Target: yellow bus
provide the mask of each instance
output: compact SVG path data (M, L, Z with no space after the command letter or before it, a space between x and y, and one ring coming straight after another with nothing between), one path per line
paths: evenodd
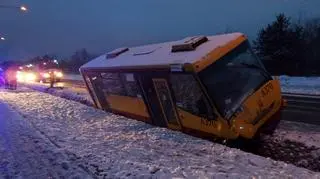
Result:
M224 139L236 139L240 137L250 139L260 132L261 128L267 125L272 121L276 122L280 120L279 114L284 103L281 94L280 84L277 79L273 79L253 52L245 35L241 33L232 33L220 35L187 37L181 40L156 44L127 48L120 48L98 57L83 65L80 70L92 98L97 108L146 122L158 126L189 133L198 133Z

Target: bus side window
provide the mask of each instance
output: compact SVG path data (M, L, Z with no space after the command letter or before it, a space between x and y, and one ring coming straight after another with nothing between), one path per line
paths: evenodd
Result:
M103 85L104 88L103 89L105 93L109 94L120 95L125 96L126 94L125 88L122 82L121 81L120 74L118 73L101 73Z
M197 82L191 74L184 74L175 73L171 74L170 79L171 85L175 96L176 102L178 107L192 114L209 120L213 120L217 117L213 111L213 109L211 108L207 99L202 92Z
M141 95L140 89L136 80L133 73L115 73L111 72L113 73L101 73L102 79L104 86L103 90L104 88L105 93L110 94L125 96L136 97L140 97Z
M123 73L122 75L121 73L121 78L125 89L126 91L127 96L134 97L141 97L141 93L140 88L138 84L136 79L135 78L133 73Z

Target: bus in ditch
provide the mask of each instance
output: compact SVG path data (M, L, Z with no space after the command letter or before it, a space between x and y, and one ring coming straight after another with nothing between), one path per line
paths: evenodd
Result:
M279 121L281 110L285 103L281 95L280 83L278 79L274 79L266 70L261 62L253 52L246 35L239 33L224 34L209 36L195 36L176 41L126 48L120 48L99 56L80 67L80 71L96 107L106 111L125 116L158 126L189 133L198 133L208 136L225 139L236 139L240 138L251 139L261 133L266 128L273 129Z

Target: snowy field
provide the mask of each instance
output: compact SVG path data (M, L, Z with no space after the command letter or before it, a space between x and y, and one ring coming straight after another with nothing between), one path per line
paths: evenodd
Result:
M195 178L302 178L320 178L320 174L282 162L276 161L217 144L163 128L159 128L137 121L104 112L73 101L34 91L30 89L23 88L14 92L0 91L0 103L8 104L11 109L1 106L0 110L10 112L2 113L1 120L10 123L17 123L21 122L24 127L23 132L32 131L29 135L37 135L40 141L48 142L35 142L41 150L34 150L34 154L22 155L17 152L24 161L28 159L22 157L34 156L43 162L35 163L27 168L30 174L39 172L38 167L47 168L52 159L55 167L49 167L47 172L55 174L61 171L70 173L62 173L70 176L74 173L86 175L90 174L94 177L119 178ZM302 130L297 126L284 124L278 131L280 141L287 136L301 135L298 130ZM1 132L1 151L6 150L7 145L2 142L6 139L5 135L14 135L18 136L24 134L13 130L14 134ZM13 161L14 154L10 154L5 160L1 159L1 166L15 167ZM25 139L14 147L19 149L18 145L27 146L36 144L27 144L32 141ZM4 169L4 175L20 176L21 172L7 173ZM50 158L49 154L56 152L59 157ZM319 146L315 140L311 145ZM7 128L11 125L1 125L1 127ZM280 135L284 130L288 133ZM1 155L6 155L6 152L1 152ZM16 138L8 141L20 140ZM13 112L11 108L19 113ZM26 150L20 148L21 152ZM49 174L44 171L44 175Z
M280 79L282 92L291 93L305 94L316 95L320 95L320 77L294 77L284 76L280 76L279 79Z

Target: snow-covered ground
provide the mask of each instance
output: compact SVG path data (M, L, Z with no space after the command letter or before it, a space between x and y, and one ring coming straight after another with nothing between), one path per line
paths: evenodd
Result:
M88 92L85 88L79 87L69 87L71 86L65 87L60 87L59 84L55 85L55 88L49 88L49 84L31 83L25 83L23 84L19 84L19 86L23 87L27 87L35 90L48 93L56 96L75 101L88 105L93 106L93 102Z
M320 77L294 77L284 76L280 76L279 79L280 79L282 92L291 93L305 94L316 95L320 95Z
M62 178L91 177L85 170L78 166L76 162L69 159L65 152L58 147L54 145L37 130L32 125L31 121L25 119L16 112L11 109L0 99L0 178Z
M261 146L258 153L266 157L271 157L274 159L288 162L296 165L302 167L317 171L320 171L320 129L318 125L313 125L304 123L288 121L282 120L273 135L267 135L263 137Z
M313 147L318 148L320 149L320 126L318 125L313 125L304 123L289 121L281 121L282 125L281 125L276 129L276 133L273 135L276 136L281 137L286 136L284 137L288 140L297 142L302 143L309 147ZM320 156L320 151L318 152L319 156Z
M206 177L224 178L320 178L320 173L316 173L305 169L296 167L290 164L279 162L214 143L186 135L182 133L152 126L145 123L115 115L65 99L27 89L21 89L14 92L0 91L0 103L6 103L19 113L23 118L10 114L12 120L16 119L31 123L33 128L37 129L47 139L63 152L68 155L70 161L74 162L91 173L99 177L114 178L135 178L139 177L148 178L171 178L175 177L184 178L208 178ZM286 127L282 127L279 133Z
M76 80L80 81L84 79L83 78L80 74L81 73L77 74L65 74L63 78L69 80Z

